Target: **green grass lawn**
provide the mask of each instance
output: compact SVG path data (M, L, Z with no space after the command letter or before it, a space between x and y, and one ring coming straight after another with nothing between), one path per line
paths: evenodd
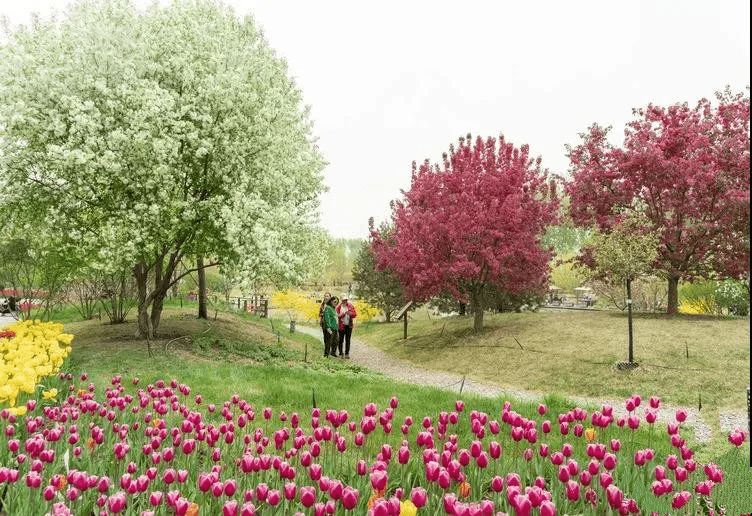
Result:
M624 313L558 310L547 312L485 315L485 330L477 336L472 332L472 317L429 318L425 311L416 313L408 324L408 340L403 339L402 323L362 325L356 330L356 337L395 356L426 368L449 371L512 388L583 396L625 398L636 392L645 395L656 394L671 404L696 405L701 395L703 408L746 409L745 391L749 381L749 324L747 318L722 318L695 316L636 315L634 319L634 358L642 367L632 372L617 371L615 363L628 360L627 318Z

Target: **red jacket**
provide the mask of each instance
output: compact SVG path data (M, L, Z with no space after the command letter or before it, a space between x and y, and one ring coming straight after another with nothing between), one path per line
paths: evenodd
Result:
M344 330L344 326L349 326L351 329L354 325L354 320L357 316L356 310L353 304L348 301L345 305L341 304L337 305L336 312L337 310L339 330ZM345 322L347 319L347 325Z

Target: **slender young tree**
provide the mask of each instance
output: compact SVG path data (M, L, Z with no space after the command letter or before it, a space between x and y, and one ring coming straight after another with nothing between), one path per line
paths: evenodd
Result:
M84 257L98 268L131 268L138 287L138 336L153 336L159 324L163 302L171 285L193 270L175 274L185 256L203 256L207 267L221 262L256 280L260 275L275 282L293 282L306 274L310 255L316 253L310 237L317 222L318 196L323 190L322 170L324 163L313 140L308 112L283 60L276 57L249 16L241 21L231 9L211 0L172 3L169 7L156 1L143 11L127 0L97 0L76 2L59 20L39 21L26 30L7 30L7 43L0 47L0 126L0 169L7 180L0 182L0 208L18 218L18 224L33 230L36 218L44 218L57 231L65 252Z
M571 199L570 212L574 221L582 226L595 225L606 234L619 226L626 216L642 219L660 241L653 268L664 273L668 283L667 312L676 314L678 307L678 281L700 277L741 278L749 275L750 104L748 95L727 91L717 94L718 103L715 107L704 98L693 108L686 104L676 104L666 108L653 105L634 111L636 119L627 124L623 148L613 148L607 140L608 129L594 124L587 133L580 135L584 142L568 151L574 173L565 188Z
M404 198L394 203L392 218L393 231L383 234L371 225L371 236L379 267L392 269L403 285L407 300L423 301L445 290L462 302L470 300L474 313L474 329L479 332L483 328L484 286L491 284L511 293L545 289L551 251L542 248L541 239L547 226L556 221L558 201L554 182L548 180L546 171L541 170L541 158L530 159L528 145L517 148L503 138L470 138L460 138L458 147L450 146L450 154L444 154L442 165L430 166L427 160L418 168L414 162L410 191L404 192Z

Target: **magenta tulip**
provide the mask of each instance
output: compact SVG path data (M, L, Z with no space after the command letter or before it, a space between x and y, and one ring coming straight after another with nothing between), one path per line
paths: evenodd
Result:
M566 495L568 500L573 502L579 500L580 496L580 486L576 481L569 480L566 484Z
M316 491L315 487L309 486L301 486L300 489L300 502L304 507L309 508L315 504L316 498Z
M155 506L155 507L161 505L163 498L163 492L159 491L154 491L150 493L149 500L150 505Z
M679 509L683 507L691 498L691 493L685 490L675 494L672 500L671 505L673 509Z
M359 499L359 491L349 486L344 488L342 495L342 504L346 510L353 510L357 504Z
M540 507L540 516L556 516L557 512L556 507L551 501L545 500L547 501L543 501Z
M121 512L125 509L126 505L126 494L122 490L108 497L107 503L109 510L113 513L117 513Z
M606 494L607 500L609 504L612 509L617 510L621 507L623 499L623 492L617 487L613 485L609 485L606 489Z
M374 490L380 491L385 489L388 480L388 476L386 471L375 470L371 473L370 478L371 484Z

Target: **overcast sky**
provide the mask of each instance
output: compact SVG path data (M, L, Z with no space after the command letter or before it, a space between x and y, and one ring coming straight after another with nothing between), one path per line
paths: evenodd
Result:
M632 118L631 109L652 103L664 105L697 101L728 85L740 92L750 83L750 1L742 0L523 1L469 0L462 2L410 0L373 2L316 0L229 0L239 15L253 14L272 47L284 58L311 108L315 134L328 165L324 174L329 191L321 198L321 223L334 237L366 238L368 217L381 221L389 219L389 202L410 186L411 162L428 158L435 163L461 135L504 136L516 145L529 144L533 155L542 155L544 168L563 175L568 167L564 144L577 144L579 134L594 122L614 126L612 142L620 145L625 123ZM52 9L63 10L68 0L0 0L0 12L16 23L27 23L32 10L47 18Z

